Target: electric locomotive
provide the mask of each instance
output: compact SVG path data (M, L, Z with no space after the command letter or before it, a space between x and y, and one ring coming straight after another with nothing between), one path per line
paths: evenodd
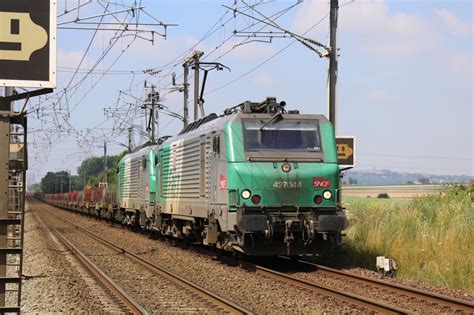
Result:
M153 214L156 190L156 181L155 166L157 163L157 158L156 153L158 149L158 145L148 142L123 157L119 164L117 172L117 188L116 195L117 201L115 206L109 208L109 212L110 218L117 220L126 225L141 226L146 225L146 217L152 218Z
M159 146L156 170L156 195L153 214L146 217L147 225L163 234L186 239L227 250L237 251L250 255L289 255L314 254L340 243L341 233L347 226L347 220L340 203L339 170L333 125L323 115L304 115L296 111L286 111L284 102L277 103L275 98L268 98L260 103L246 102L225 110L223 116L212 114L192 123L179 134L166 140Z

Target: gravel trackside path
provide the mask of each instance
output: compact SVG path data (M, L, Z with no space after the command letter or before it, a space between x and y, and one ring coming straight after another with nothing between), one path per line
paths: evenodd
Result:
M26 278L23 282L21 307L22 313L48 313L52 312L67 313L88 313L92 312L109 313L118 313L120 309L112 298L96 282L75 258L38 219L37 215L27 208L25 219L25 233L24 264L23 273ZM35 208L37 204L29 204L29 208Z

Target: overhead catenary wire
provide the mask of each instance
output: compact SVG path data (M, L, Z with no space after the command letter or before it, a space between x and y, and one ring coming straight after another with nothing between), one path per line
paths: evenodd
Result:
M296 39L291 42L279 50L271 56L253 67L242 74L236 78L210 91L204 94L206 95L214 93L227 87L240 80L256 70L270 61L282 53L290 47L295 43L298 41ZM326 15L314 24L303 33L302 34L304 35L308 33L325 20L329 15L329 13L326 14Z

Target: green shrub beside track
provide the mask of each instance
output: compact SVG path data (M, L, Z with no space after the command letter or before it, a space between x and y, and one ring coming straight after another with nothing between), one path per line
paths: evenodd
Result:
M377 199L370 198L348 197L344 199L348 212L350 226L347 232L348 257L352 262L374 269L376 255L383 255L396 259L398 266L398 275L407 278L415 279L461 289L470 292L474 292L474 184L469 185L459 185L448 187L438 195L430 195L409 200Z

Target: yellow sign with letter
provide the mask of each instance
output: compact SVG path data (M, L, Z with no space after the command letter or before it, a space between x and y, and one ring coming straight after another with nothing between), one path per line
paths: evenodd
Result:
M355 138L350 136L346 137L336 137L336 141L338 160L340 166L347 166L351 167L355 166L355 159L354 155L355 145Z
M44 47L48 41L48 34L46 30L32 21L29 13L7 12L0 12L0 60L29 61L32 53Z

